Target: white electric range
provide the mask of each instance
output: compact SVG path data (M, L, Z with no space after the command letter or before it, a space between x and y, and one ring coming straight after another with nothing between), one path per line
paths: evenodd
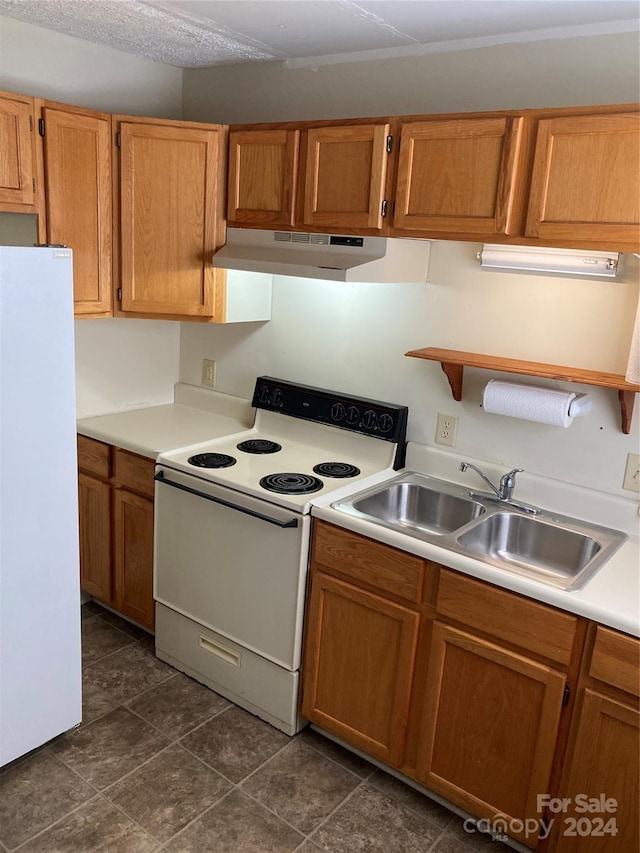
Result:
M156 600L156 652L159 657L291 735L302 727L297 704L312 500L379 473L403 467L408 409L403 407L261 376L256 382L252 404L257 408L254 426L230 436L161 454L156 467L154 596Z

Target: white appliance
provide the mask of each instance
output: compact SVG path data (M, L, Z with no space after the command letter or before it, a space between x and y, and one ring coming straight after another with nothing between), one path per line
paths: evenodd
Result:
M423 283L427 281L430 246L429 240L375 237L362 237L346 235L234 228L228 228L226 235L226 244L213 255L213 266L220 269L249 271L335 281L381 283Z
M253 428L218 440L160 454L156 470L155 541L156 655L291 735L302 727L297 708L310 525L311 500L381 471L392 471L403 464L407 415L406 407L339 394L268 377L258 378L252 402L257 410Z
M48 247L26 248L0 247L0 767L81 722L80 594L79 579L72 254L69 249Z

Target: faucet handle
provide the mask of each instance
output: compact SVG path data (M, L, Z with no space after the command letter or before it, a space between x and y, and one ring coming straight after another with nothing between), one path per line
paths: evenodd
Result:
M506 481L515 479L516 474L524 471L524 469L514 468L509 472L502 477L501 480L506 482Z

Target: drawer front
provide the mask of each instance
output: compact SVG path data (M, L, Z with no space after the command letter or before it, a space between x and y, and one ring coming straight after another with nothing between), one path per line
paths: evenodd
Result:
M419 558L358 535L318 521L314 529L313 560L324 568L337 572L341 575L383 593L390 594L415 604L421 602L424 570L424 561Z
M152 500L154 495L154 476L155 464L153 460L116 448L115 453L115 478L117 486L122 486Z
M636 696L640 695L640 641L635 638L598 625L589 672L590 676Z
M112 447L109 445L82 435L77 435L78 455L78 465L79 469L87 473L93 474L104 479L109 479L111 475L112 461Z
M569 665L578 621L576 617L513 593L448 570L442 570L440 578L436 611L444 616L484 632L491 636L514 644L528 651L564 665Z

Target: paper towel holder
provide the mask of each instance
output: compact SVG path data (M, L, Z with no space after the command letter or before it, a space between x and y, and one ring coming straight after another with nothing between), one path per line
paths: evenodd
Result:
M624 434L630 434L635 397L640 390L640 385L627 382L624 376L615 374L535 362L519 360L433 347L407 351L406 356L440 362L451 388L453 398L459 402L462 398L462 388L464 367L466 366L503 372L535 376L551 379L590 385L617 390L621 414L621 427Z

